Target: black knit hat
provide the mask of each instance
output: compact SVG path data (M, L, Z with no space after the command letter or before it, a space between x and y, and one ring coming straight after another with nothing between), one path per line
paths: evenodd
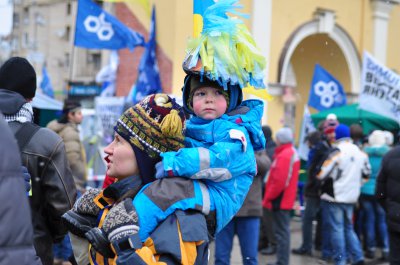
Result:
M35 96L36 88L36 75L35 71L33 67L25 58L17 57L12 57L5 62L0 68L0 88L1 88L17 92L27 99L31 99Z

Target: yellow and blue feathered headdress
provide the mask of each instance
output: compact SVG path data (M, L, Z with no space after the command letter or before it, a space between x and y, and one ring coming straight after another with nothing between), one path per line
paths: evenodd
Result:
M216 81L227 90L229 86L237 85L243 88L250 86L257 88L265 88L264 81L264 70L266 66L266 61L257 47L248 29L240 19L228 16L227 13L233 14L242 17L247 17L235 10L243 7L237 4L238 0L220 0L204 10L203 19L203 28L200 36L192 39L188 42L187 54L183 64L183 68L187 74L198 74L212 80Z

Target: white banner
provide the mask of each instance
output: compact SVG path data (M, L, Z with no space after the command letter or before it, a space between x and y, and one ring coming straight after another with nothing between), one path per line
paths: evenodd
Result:
M298 153L301 159L307 161L308 159L309 148L307 142L306 138L308 134L316 130L308 108L305 104L304 109L303 116L303 120L301 128L299 142Z
M382 115L383 116L396 120L398 123L400 120L400 76L375 60L371 55L364 51L363 62L363 66L361 80L361 84L359 100L359 108Z
M124 111L124 101L125 103L124 97L95 97L95 106L96 114L100 121L101 127L103 131L103 139L102 144L107 145L113 140L114 134L114 127L118 119Z

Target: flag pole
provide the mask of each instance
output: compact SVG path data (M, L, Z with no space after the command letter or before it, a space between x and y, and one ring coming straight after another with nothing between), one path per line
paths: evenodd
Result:
M74 27L75 28L72 40L72 48L70 58L71 58L70 61L69 68L70 66L69 73L69 77L68 92L70 89L70 83L72 82L74 66L75 48L76 29L77 20L79 4L79 1L77 1L77 6Z

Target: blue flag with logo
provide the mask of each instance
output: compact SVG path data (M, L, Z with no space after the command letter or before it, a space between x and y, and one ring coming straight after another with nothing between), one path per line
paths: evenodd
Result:
M54 98L54 93L53 88L51 84L51 83L47 70L45 66L43 66L42 71L42 80L40 84L40 88L41 88L43 93L52 98Z
M320 111L326 110L332 108L341 106L346 105L346 96L343 87L339 81L335 78L328 72L318 64L315 65L314 73L311 86L309 98L308 105Z
M115 50L125 48L132 49L137 46L143 46L145 42L142 35L130 29L113 16L107 13L91 0L78 0L78 7L75 32L75 46L91 49L106 49Z
M134 90L132 97L133 97L133 103L136 103L148 95L162 92L161 79L160 81L159 71L157 63L156 52L156 27L155 10L154 6L153 6L149 40L145 46L145 50L142 56L139 66L139 70L138 77Z

